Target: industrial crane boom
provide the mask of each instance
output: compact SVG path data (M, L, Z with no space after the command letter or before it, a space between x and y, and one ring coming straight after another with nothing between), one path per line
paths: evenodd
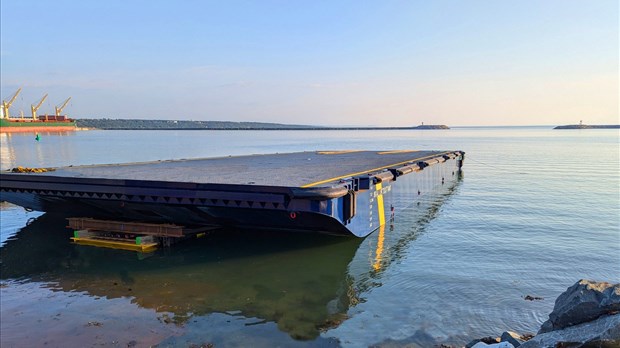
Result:
M71 99L71 97L70 97L60 106L56 106L55 109L55 113L57 117L60 116L60 115L62 111L66 106Z
M43 102L44 102L48 95L49 94L45 94L37 104L36 107L33 103L31 106L32 117L35 122L37 119L36 113L41 106Z
M4 117L8 119L10 117L9 110L10 107L15 100L21 91L22 89L20 86L11 99L7 102L3 100L2 103L2 111L4 115Z

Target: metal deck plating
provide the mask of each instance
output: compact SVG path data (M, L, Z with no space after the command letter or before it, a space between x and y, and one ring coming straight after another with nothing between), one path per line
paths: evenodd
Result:
M45 173L0 173L1 199L33 210L63 213L71 216L158 223L172 223L189 226L218 225L308 231L347 235L365 236L380 227L399 209L413 203L417 197L430 192L453 179L462 165L464 153L457 151L429 151L398 150L394 151L326 151L244 156L107 165L64 167Z

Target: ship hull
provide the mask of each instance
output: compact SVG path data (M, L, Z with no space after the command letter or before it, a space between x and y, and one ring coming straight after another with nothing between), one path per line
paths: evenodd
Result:
M12 120L0 119L0 133L7 133L30 132L34 133L38 132L57 131L72 131L76 130L76 126L75 122L71 121L47 122L49 121L32 121Z
M78 166L57 168L42 173L0 173L0 199L37 211L61 213L71 217L154 223L170 223L185 226L213 225L314 232L336 235L352 235L364 237L392 220L397 212L456 182L463 160L463 153L459 151L401 151L325 151L149 162L112 165Z

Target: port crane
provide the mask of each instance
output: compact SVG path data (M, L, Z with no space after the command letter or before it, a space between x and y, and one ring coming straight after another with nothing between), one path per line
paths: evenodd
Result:
M2 109L3 117L7 119L9 119L10 118L9 109L21 91L22 89L20 86L13 96L8 102L4 100L2 102Z
M71 99L73 97L69 97L68 99L64 101L61 106L56 106L55 109L55 113L56 117L59 117L63 110Z
M36 105L36 106L33 104L31 104L31 111L33 120L36 121L37 119L36 113L41 106L45 100L47 98L48 94L45 94Z

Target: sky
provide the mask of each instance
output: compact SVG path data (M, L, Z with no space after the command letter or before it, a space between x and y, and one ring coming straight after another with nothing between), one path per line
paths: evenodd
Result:
M8 100L19 87L24 88L10 109L12 115L29 114L30 106L48 92L49 97L38 113L53 113L54 107L71 95L72 99L64 111L72 118L118 118L191 120L251 121L309 125L402 126L443 123L450 126L523 125L596 124L619 124L619 2L615 0L496 0L322 1L171 1L133 1L1 0L0 5L0 85L2 100Z

